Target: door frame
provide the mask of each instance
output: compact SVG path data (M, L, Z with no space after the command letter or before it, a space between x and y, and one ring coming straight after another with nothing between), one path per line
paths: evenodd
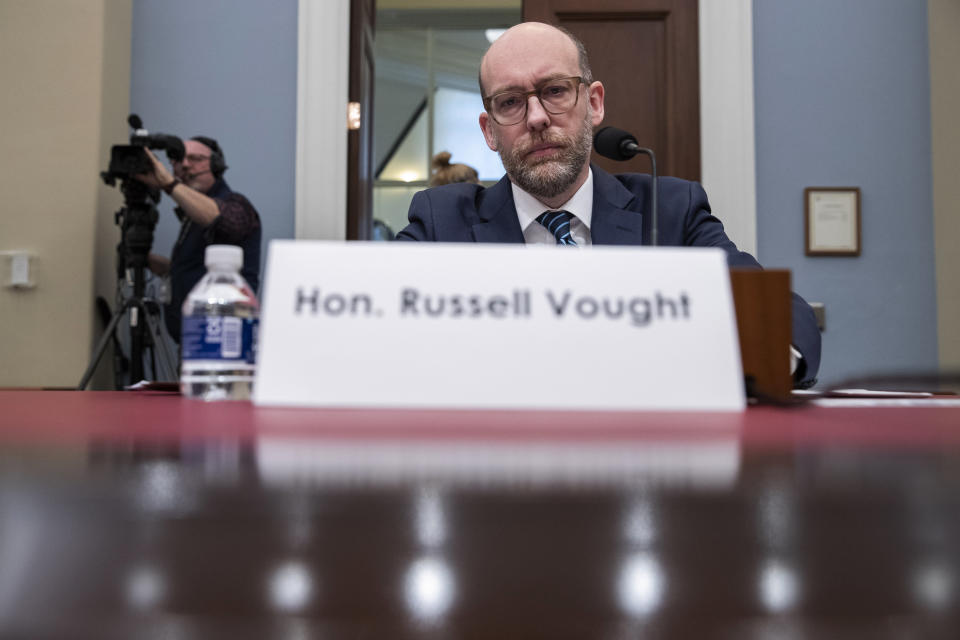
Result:
M322 2L299 0L298 19L298 62L295 201L295 239L343 240L346 236L347 224L347 112L349 81L350 0L326 0Z
M699 26L701 149L701 178L713 210L722 221L728 235L742 251L757 256L757 228L755 142L753 34L752 0L700 0L698 4Z

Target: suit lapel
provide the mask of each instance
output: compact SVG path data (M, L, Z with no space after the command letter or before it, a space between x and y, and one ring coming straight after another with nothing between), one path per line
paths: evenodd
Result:
M594 184L594 192L591 231L592 243L598 245L640 245L644 243L642 228L644 216L641 212L627 209L635 204L636 196L610 174L596 166L592 165Z
M485 243L523 243L524 239L513 200L511 184L506 174L496 185L480 192L477 208L480 221L472 225L472 229L475 241Z
M594 186L591 237L594 245L643 245L643 213L627 208L636 205L637 196L627 189L614 177L593 164ZM479 222L472 225L475 242L494 243L523 243L524 239L515 208L509 178L505 175L496 185L480 192L477 207Z

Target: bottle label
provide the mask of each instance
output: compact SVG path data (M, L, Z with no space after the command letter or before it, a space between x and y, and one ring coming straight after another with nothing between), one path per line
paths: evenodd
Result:
M183 360L210 360L229 361L251 365L255 364L258 323L258 318L242 318L230 316L185 316L182 320L181 343Z

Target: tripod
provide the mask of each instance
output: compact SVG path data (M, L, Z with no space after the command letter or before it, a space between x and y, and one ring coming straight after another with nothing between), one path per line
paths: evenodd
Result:
M129 313L130 321L130 383L144 379L144 353L149 351L153 377L157 377L157 360L159 359L162 368L176 376L177 369L176 360L162 334L159 321L160 305L155 299L143 297L142 287L138 296L135 275L134 295L126 297L121 295L120 303L110 320L96 347L90 362L78 385L78 390L84 390L92 377L111 339L115 339L116 328L123 317ZM114 341L119 349L119 340Z
M119 179L125 205L115 214L115 222L122 228L121 240L117 247L118 306L96 348L92 358L78 386L79 391L86 388L109 341L114 339L119 354L121 350L114 332L122 317L129 314L130 342L130 382L135 383L144 379L143 363L145 349L149 349L154 378L157 372L157 347L159 343L161 357L175 377L177 372L175 362L159 329L160 306L156 300L145 297L145 271L158 217L154 204L159 202L160 194L156 186L150 188L137 177L154 171L153 165L144 148L165 149L171 161L183 160L185 147L178 137L162 134L150 135L142 126L142 120L135 114L129 114L128 123L134 130L130 137L130 145L112 145L109 169L100 174L104 184L114 187ZM128 271L132 274L132 295L126 296L124 288ZM116 376L119 384L121 366L124 356L118 355Z
M119 342L116 338L115 332L120 320L129 313L130 341L130 377L129 382L133 383L144 379L144 353L149 351L153 377L157 377L159 359L161 366L175 376L177 371L176 360L161 332L159 319L160 315L160 305L157 300L144 296L145 286L143 267L133 268L133 295L125 296L121 288L118 297L118 305L96 347L90 362L78 385L78 390L85 390L106 349L108 343L113 339L119 349Z
M95 350L92 358L78 386L78 391L86 388L110 340L115 338L115 330L121 318L129 314L130 342L130 384L144 379L144 351L149 348L154 378L157 371L157 345L160 345L159 355L171 372L176 376L176 361L170 353L159 327L160 305L155 299L145 297L145 272L158 214L152 203L160 197L148 191L146 186L134 180L123 179L121 188L125 197L125 206L115 214L116 221L122 228L121 240L117 247L118 306ZM124 288L128 270L132 275L132 295L126 295ZM113 185L117 175L111 171L102 174L105 182Z

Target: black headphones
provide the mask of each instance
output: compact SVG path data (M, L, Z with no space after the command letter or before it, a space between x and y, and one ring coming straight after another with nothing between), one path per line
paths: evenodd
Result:
M223 151L216 140L212 138L204 136L195 136L190 139L203 144L211 149L210 166L210 172L219 179L228 167L225 162Z

